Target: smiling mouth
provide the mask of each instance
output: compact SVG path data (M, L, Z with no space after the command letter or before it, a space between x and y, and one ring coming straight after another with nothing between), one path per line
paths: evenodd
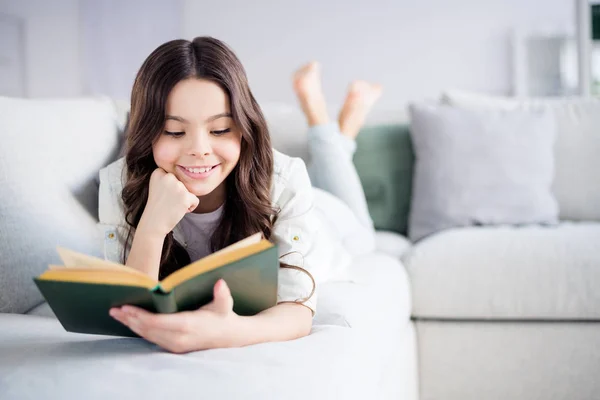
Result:
M212 166L198 167L186 167L179 165L177 167L184 175L191 179L197 180L198 179L205 179L211 176L215 169L222 164L217 164Z
M180 167L189 172L197 174L200 173L205 173L210 171L215 168L219 164L208 167L200 167L194 168L184 167L182 166Z

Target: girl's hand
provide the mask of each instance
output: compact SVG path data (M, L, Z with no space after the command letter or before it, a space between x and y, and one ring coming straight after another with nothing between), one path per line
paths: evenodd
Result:
M157 168L152 174L150 179L148 199L138 227L148 233L163 237L167 235L181 220L186 213L191 212L198 206L199 202L198 197L189 192L183 183L177 179L175 175L167 172L161 168Z
M128 327L134 332L146 339L173 353L185 353L204 349L230 347L235 344L227 342L235 327L239 316L233 312L233 299L226 283L221 279L215 285L213 291L215 300L197 310L170 314L155 314L133 306L123 306L119 308L111 308L110 315Z

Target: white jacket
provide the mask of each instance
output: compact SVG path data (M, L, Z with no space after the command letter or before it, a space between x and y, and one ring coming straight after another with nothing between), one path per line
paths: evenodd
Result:
M314 202L312 186L303 160L299 158L292 158L274 150L274 166L271 193L272 204L281 210L273 229L272 241L278 245L280 256L290 252L297 252L280 259L288 264L299 266L310 272L317 283L327 275L328 264L334 260L333 247L322 230L313 210ZM121 262L128 226L125 221L123 204L121 194L125 177L125 159L121 158L100 171L99 206L99 223L104 235L104 258L111 261ZM280 267L279 275L278 302L300 302L315 312L317 295L315 286L309 275L301 271ZM186 244L178 224L174 230L174 236L185 248Z

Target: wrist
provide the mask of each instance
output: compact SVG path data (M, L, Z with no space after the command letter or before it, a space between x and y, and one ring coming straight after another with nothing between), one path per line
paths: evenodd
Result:
M145 219L143 215L140 220L136 229L136 234L140 234L145 237L152 240L163 241L168 233L156 228L151 222Z
M232 312L229 316L226 317L225 329L217 335L216 339L215 347L224 348L245 346L252 343L248 342L250 329L249 325L251 317L241 316Z

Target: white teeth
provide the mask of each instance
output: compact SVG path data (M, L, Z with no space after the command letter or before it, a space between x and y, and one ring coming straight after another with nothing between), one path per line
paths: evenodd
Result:
M204 168L186 168L189 172L196 173L203 173L207 172L213 168L211 167L208 167Z

